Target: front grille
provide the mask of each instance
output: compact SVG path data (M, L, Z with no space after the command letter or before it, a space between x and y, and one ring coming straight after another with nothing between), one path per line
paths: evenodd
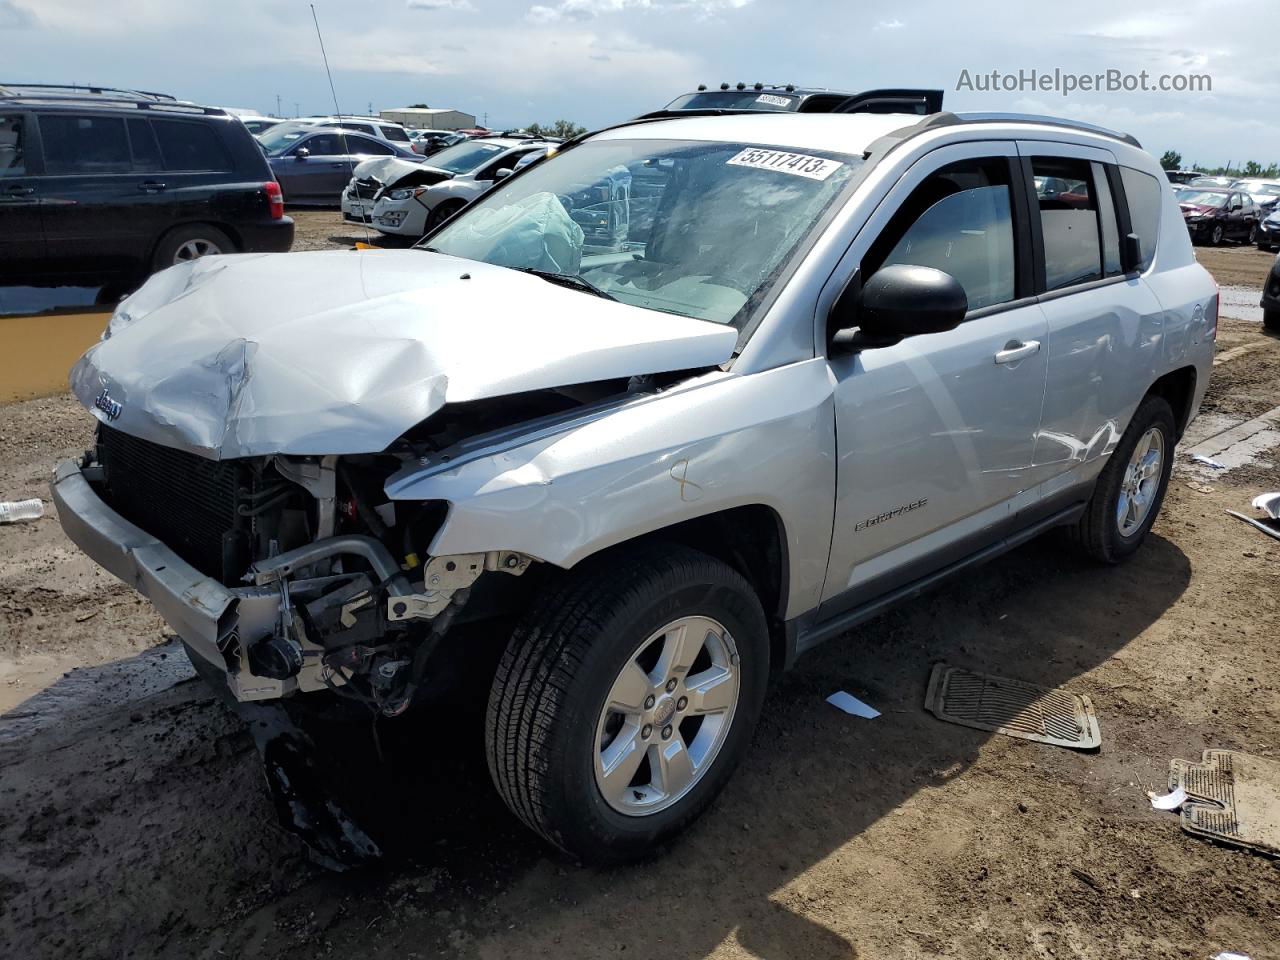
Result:
M148 442L102 424L98 434L98 458L104 469L104 499L121 515L168 546L199 571L228 585L235 584L248 565L248 521L237 513L242 496L253 488L253 476L242 460L211 461L189 453Z
M356 199L369 200L373 200L378 192L382 187L382 183L374 179L357 179L349 190L349 195Z

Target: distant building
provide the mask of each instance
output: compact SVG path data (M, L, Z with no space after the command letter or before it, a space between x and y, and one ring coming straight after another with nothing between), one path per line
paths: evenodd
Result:
M412 108L406 107L380 111L379 115L382 119L400 123L409 128L452 130L471 128L476 127L476 116L461 111L445 108Z

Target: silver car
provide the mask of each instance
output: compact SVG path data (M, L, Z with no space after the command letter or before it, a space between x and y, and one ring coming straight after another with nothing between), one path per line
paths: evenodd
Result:
M712 800L747 752L771 679L803 653L950 576L1055 527L1067 527L1088 557L1115 564L1140 548L1160 509L1179 439L1205 396L1217 326L1217 286L1197 261L1161 167L1128 136L1037 117L754 114L636 122L600 132L509 178L412 249L206 258L159 273L123 304L72 373L73 390L99 422L96 449L58 467L52 491L65 532L98 562L149 597L206 673L243 705L334 691L391 718L409 710L452 661L492 637L504 647L491 678L484 738L494 784L516 815L554 846L590 862L635 859L686 827ZM1051 195L1035 188L1051 178L1071 186Z

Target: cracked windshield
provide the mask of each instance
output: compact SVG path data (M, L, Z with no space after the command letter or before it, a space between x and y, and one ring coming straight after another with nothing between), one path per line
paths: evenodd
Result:
M827 152L799 153L738 143L608 140L579 146L534 167L466 212L428 241L428 250L535 273L550 280L633 305L740 327L791 256L862 162L859 158Z

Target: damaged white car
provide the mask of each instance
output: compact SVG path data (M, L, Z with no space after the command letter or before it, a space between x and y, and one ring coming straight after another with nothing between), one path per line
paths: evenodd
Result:
M1217 322L1217 287L1197 262L1161 168L1130 137L1044 119L760 114L635 122L595 134L508 180L410 250L207 257L160 273L124 302L71 375L74 391L99 422L95 449L58 467L52 491L65 532L94 559L146 595L187 644L195 664L243 705L348 696L383 718L400 715L450 675L450 663L495 643L484 741L494 781L513 812L551 843L587 861L641 857L704 811L746 754L770 678L816 644L1051 527L1069 526L1090 555L1114 563L1138 549L1158 513L1178 440L1207 388ZM1067 207L1037 198L1034 176L1071 176L1082 199Z
M355 168L341 199L342 216L349 222L369 224L384 234L417 239L452 216L514 171L519 161L536 152L545 152L550 144L542 139L518 139L490 137L466 141L440 151L421 162L392 158L380 158L364 162Z

